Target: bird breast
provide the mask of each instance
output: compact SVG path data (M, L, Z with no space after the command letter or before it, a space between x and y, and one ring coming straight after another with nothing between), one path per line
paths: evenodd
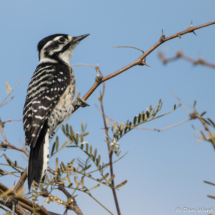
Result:
M72 113L74 109L72 103L75 93L75 78L73 70L71 69L70 75L71 79L70 83L67 87L64 92L60 97L55 107L52 111L48 120L48 125L50 129L49 132L51 136L53 132L57 126L57 125L66 120L67 120Z

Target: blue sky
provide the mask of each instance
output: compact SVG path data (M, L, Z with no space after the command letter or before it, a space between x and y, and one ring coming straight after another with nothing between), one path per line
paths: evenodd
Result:
M57 33L65 33L75 36L90 33L90 35L78 45L71 59L71 64L82 63L95 65L99 62L100 69L105 76L119 69L135 60L142 54L138 51L131 49L112 49L111 46L129 45L137 47L146 51L157 42L163 29L166 37L188 28L192 20L194 26L206 23L215 20L214 10L215 6L215 1L190 0L184 1L156 0L152 1L128 0L105 1L91 0L74 1L70 0L58 1L54 0L40 1L0 1L0 23L1 29L0 52L1 70L0 97L1 101L6 95L5 80L13 88L22 76L23 79L13 94L15 98L7 105L1 108L0 116L3 121L10 119L22 119L22 113L28 84L38 62L37 43L46 36ZM202 129L201 123L193 121L160 133L136 129L125 136L120 142L122 154L128 152L127 156L114 165L115 180L116 184L128 179L127 184L117 193L122 214L152 214L169 215L174 214L177 207L197 208L201 207L210 208L214 206L214 200L207 198L207 194L214 194L212 187L202 182L205 180L215 182L215 154L211 145L206 142L196 143L195 132L190 125L194 125L198 130ZM150 67L137 66L106 82L106 88L104 100L105 113L114 120L122 123L144 110L151 105L156 105L161 97L163 103L163 107L160 113L165 113L172 110L174 104L178 102L175 97L171 94L171 90L179 97L191 112L191 106L196 99L198 112L207 111L207 116L214 120L215 116L214 111L215 107L213 86L215 70L201 66L194 66L182 60L165 65L158 59L158 51L165 51L167 57L171 57L179 50L183 50L184 54L196 59L201 56L209 62L214 63L215 49L214 45L215 31L215 26L210 26L196 31L197 37L193 34L188 34L165 43L147 57L147 63ZM100 86L87 101L91 107L78 110L68 121L77 133L81 131L81 120L88 124L87 131L91 132L86 140L98 150L103 160L108 162L108 154L104 139L103 121L100 113L94 105L99 103L96 97L102 88ZM78 92L83 96L94 83L96 73L91 67L74 67ZM188 118L186 111L181 108L171 114L143 126L151 128L162 128L176 123ZM104 209L86 195L80 193L76 198L77 202L84 214L108 214ZM6 123L5 132L9 142L20 147L20 141L24 142L24 134L21 122ZM91 193L115 215L116 211L111 190L104 187L100 187ZM58 157L65 162L84 155L76 149L71 149L59 152ZM28 165L21 154L10 150L8 156L12 159L17 159L22 166ZM58 213L63 213L63 208L52 202L47 208ZM16 179L10 180L6 177L0 180L10 188ZM60 130L58 134L62 144L65 139ZM55 157L50 162L50 166L54 169ZM93 185L92 181L88 181L89 186ZM0 163L4 162L1 156Z

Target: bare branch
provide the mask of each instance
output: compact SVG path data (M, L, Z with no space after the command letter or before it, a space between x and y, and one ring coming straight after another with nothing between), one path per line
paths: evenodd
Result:
M27 179L27 168L26 168L21 177L14 189L14 192L16 192L22 188L26 179Z
M58 187L59 190L63 192L66 196L68 200L66 204L67 206L67 210L71 210L75 212L78 215L83 215L83 214L77 204L74 197L72 197L72 196L65 188L63 184L59 184Z
M15 210L16 214L21 215L30 215L30 213L26 212L21 206L18 202L18 204L16 206ZM0 200L0 204L3 205L4 205L8 208L12 210L12 201L10 200L6 202L6 200Z
M38 205L29 200L28 199L21 196L16 196L16 199L21 202L22 202L27 205L31 207L32 209L33 203L35 207L40 209L38 211L43 215L50 215L48 211L45 208ZM0 190L2 190L4 192L8 191L9 189L1 183L0 184ZM15 196L15 192L13 191L12 191L7 195L11 195Z
M14 97L12 97L9 101L5 102L14 90L15 90L16 87L19 85L20 82L21 82L22 78L21 78L13 89L10 91L10 93L6 96L6 98L0 103L0 107L4 106L6 104L11 101ZM4 103L5 102L5 103Z
M192 63L194 65L203 65L213 68L215 68L215 64L212 64L205 61L201 58L200 58L197 60L195 60L189 57L184 55L182 51L178 51L176 54L176 56L171 58L165 58L164 53L160 52L158 54L159 57L165 65L167 63L173 61L174 61L181 58Z
M1 143L0 146L0 147L5 148L10 147L8 148L14 149L18 151L20 151L24 153L28 156L29 156L29 152L27 151L26 147L20 148L21 147L17 147L13 145L8 142L3 129L5 122L2 122L0 118L0 130L4 140L5 141Z
M101 107L101 109L104 125L106 137L107 145L109 154L109 158L110 168L111 178L114 174L113 173L113 164L112 157L113 153L110 149L108 134L108 128L106 123L105 112L104 114L103 98L105 90L105 84L103 81L103 90L101 94L100 95L99 99ZM118 201L116 193L116 190L114 189L115 185L114 183L114 179L111 181L112 185L112 189L111 187L113 194L115 203L118 215L122 215L121 214ZM102 76L103 76L100 70L101 69L98 69L101 75Z
M102 78L101 82L95 82L88 92L87 92L83 98L85 100L87 100L89 97L101 83L106 81L120 74L133 67L137 65L144 65L143 61L148 55L163 43L167 41L175 38L180 37L185 34L189 33L193 33L194 31L195 30L209 26L215 24L215 21L213 21L208 23L194 27L189 27L189 28L185 30L168 37L164 37L166 36L163 34L162 35L162 41L161 39L153 46L136 60L124 67L113 73ZM76 111L79 107L76 106L75 110L73 111Z

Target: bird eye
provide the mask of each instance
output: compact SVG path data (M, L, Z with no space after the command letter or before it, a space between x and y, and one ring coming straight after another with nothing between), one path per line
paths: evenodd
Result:
M65 42L65 38L63 37L62 36L59 40L59 42Z

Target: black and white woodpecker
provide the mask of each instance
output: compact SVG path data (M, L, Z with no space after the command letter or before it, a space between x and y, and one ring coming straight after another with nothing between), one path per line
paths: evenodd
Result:
M27 94L23 112L23 123L25 134L26 145L30 145L30 152L28 164L28 187L30 191L33 180L38 184L43 176L44 176L48 167L49 157L49 138L53 133L58 124L68 119L74 109L74 102L72 105L72 101L75 93L75 78L73 70L70 66L70 59L76 45L83 39L90 34L81 35L83 36L74 37L64 34L54 34L43 39L38 43L39 61L38 65L32 77L27 90Z

